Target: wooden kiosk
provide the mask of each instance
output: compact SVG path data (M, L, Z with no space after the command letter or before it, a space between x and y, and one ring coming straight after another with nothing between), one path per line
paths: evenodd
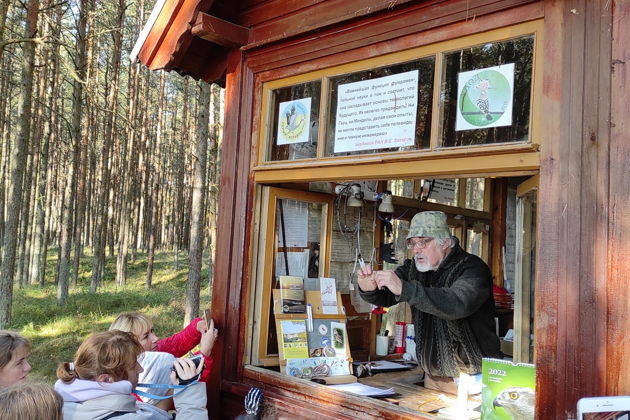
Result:
M346 310L353 359L374 355L375 321L354 306L350 285L357 249L381 264L383 242L394 243L415 210L443 209L462 244L488 261L496 286L509 286L514 296L512 358L536 363L536 419L566 419L575 415L576 400L584 396L630 394L630 175L630 126L630 2L622 0L426 0L422 1L342 0L249 0L245 1L159 0L132 54L149 68L173 70L226 86L226 97L218 237L212 313L222 332L216 351L208 405L212 418L231 418L243 412L242 398L252 385L263 387L271 418L363 419L368 418L430 418L415 400L411 406L344 394L279 372L271 306L278 251L278 204L299 203L309 211L307 241L288 250L294 253L319 251L317 275L336 278ZM500 108L511 120L501 122L476 96L489 78L481 70L500 72L510 80L511 108ZM387 237L376 207L385 190L393 191L394 240ZM349 191L356 182L361 188L364 205L360 218L348 208ZM452 194L432 200L427 181L443 181ZM477 106L491 123L469 122L464 106ZM411 120L414 134L408 139L395 128L408 127ZM398 378L400 390L414 387ZM462 96L468 88L469 104Z

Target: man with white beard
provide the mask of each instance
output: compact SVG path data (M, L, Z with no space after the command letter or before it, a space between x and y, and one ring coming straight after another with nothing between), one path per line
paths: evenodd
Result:
M425 387L456 393L456 387L453 380L459 373L476 374L481 372L482 357L502 357L499 340L495 332L493 288L491 273L487 265L477 256L467 253L460 247L458 239L450 234L445 213L436 211L416 213L411 222L407 239L407 248L413 252L413 258L407 260L395 270L373 271L368 264L358 272L358 281L362 299L377 306L389 307L400 302L406 302L411 306L415 333L417 359L425 374Z

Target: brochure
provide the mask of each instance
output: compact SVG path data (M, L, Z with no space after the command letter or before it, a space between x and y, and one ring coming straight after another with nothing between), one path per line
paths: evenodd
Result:
M305 313L306 306L305 306L304 283L302 277L292 276L279 276L280 288L281 305L283 313Z
M320 277L320 286L322 305L322 310L323 314L338 314L337 297L336 286L336 282L334 278L330 278Z
M304 320L280 320L282 348L284 359L301 358L308 358L308 351L306 327Z

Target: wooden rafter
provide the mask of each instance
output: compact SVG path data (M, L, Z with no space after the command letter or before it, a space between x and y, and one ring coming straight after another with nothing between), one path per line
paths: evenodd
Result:
M249 37L249 29L245 27L238 25L205 13L199 12L195 23L192 29L192 34L218 45L230 48L239 47L247 44Z

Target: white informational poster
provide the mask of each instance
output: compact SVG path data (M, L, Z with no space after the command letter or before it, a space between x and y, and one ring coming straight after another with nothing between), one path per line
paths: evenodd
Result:
M512 122L513 94L514 89L514 63L459 73L456 122L456 131L504 126L510 126Z
M299 247L303 248L307 247L308 225L308 203L304 202L282 199L282 213L278 207L277 212L278 246L282 248L289 247ZM284 227L284 235L283 232L283 225Z
M310 125L311 97L279 103L278 120L277 145L279 145L309 142Z
M455 204L456 188L456 181L453 179L433 179L433 186L429 198L435 200L440 203L445 204Z
M412 71L374 79L339 85L338 90L334 149L334 153L408 146L415 145L416 114L418 98L418 70Z
M320 286L322 305L322 314L338 314L337 296L336 287L336 282L334 278L330 278L320 277Z

